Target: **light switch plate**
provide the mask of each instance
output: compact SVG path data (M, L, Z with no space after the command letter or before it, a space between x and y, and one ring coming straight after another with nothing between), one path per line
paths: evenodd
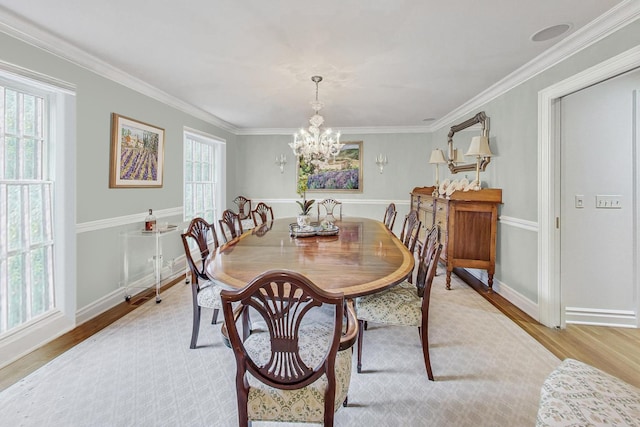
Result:
M584 208L584 195L575 195L575 207L578 208Z

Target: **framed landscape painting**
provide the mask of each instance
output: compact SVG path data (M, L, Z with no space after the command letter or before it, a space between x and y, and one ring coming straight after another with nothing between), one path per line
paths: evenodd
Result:
M111 120L111 155L109 188L142 188L146 187L155 188L162 187L163 181L164 129L113 113Z
M307 192L362 192L363 187L362 172L362 141L356 142L345 142L340 152L336 157L323 161L314 160L310 162L306 162L303 158L298 159L298 172L297 176L298 182L303 181L307 183Z

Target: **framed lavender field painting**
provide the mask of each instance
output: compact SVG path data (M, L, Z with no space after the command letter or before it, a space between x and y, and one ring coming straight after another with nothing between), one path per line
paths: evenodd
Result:
M334 158L327 159L323 161L315 160L308 162L302 158L298 159L298 172L297 176L298 182L303 179L307 184L307 192L329 192L333 193L346 192L353 192L355 193L363 191L362 169L362 141L356 142L345 142L339 154Z
M163 186L164 152L164 129L113 113L111 120L111 155L109 188L158 188Z

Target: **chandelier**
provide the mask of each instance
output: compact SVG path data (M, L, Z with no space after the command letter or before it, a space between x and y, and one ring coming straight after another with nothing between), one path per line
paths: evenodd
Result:
M316 96L315 101L310 102L315 113L309 120L310 125L308 130L302 129L298 132L294 134L294 141L288 144L296 157L303 157L306 161L317 160L323 161L336 156L344 145L339 142L340 132L335 133L329 128L325 130L321 130L324 120L323 116L319 114L320 109L325 105L318 100L318 83L324 79L320 76L314 76L310 78L316 85Z

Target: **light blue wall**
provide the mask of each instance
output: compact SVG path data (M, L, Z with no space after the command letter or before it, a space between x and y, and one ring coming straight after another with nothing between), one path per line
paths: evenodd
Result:
M119 233L140 228L148 209L173 211L180 210L183 204L182 178L182 134L184 125L217 136L227 141L227 152L231 160L235 158L236 136L208 123L105 78L40 49L0 33L0 60L68 82L76 85L77 119L76 135L77 139L77 152L67 154L76 158L77 178L76 194L77 200L76 216L78 225L97 224L77 234L77 306L80 310L118 291L122 273L121 241ZM164 184L162 188L146 189L109 189L110 135L110 117L112 112L143 121L165 129ZM116 219L131 215L138 216L139 220L123 225ZM181 243L177 237L167 248L168 255L181 247ZM182 221L181 214L158 219L173 223Z
M77 221L79 225L105 221L108 225L78 234L78 282L77 301L79 309L95 303L116 291L120 280L119 232L139 227L139 222L110 227L108 221L129 215L139 215L142 222L147 208L171 210L182 207L182 130L184 125L227 140L227 204L239 193L260 200L272 200L280 215L295 215L295 168L288 145L291 136L236 136L200 119L164 104L14 38L0 33L0 59L77 85ZM504 204L500 210L500 215L535 223L537 219L537 96L538 91L632 47L640 44L640 22L633 22L625 28L587 48L464 116L444 125L431 134L383 134L343 135L343 141L363 141L363 192L344 194L321 193L318 197L332 196L345 200L344 214L380 218L388 201L407 201L401 208L407 210L410 192L413 187L433 184L433 170L426 162L433 147L446 148L446 135L451 125L466 119L479 111L485 111L491 120L491 144L496 156L481 177L489 186L503 189ZM164 186L160 189L108 189L110 117L111 111L165 128L166 136ZM498 236L498 260L496 279L531 301L537 304L537 232L501 223ZM389 161L383 174L379 174L373 158L379 153L387 154ZM274 162L275 155L286 153L290 159L282 175ZM164 219L173 222L181 221L180 214Z

